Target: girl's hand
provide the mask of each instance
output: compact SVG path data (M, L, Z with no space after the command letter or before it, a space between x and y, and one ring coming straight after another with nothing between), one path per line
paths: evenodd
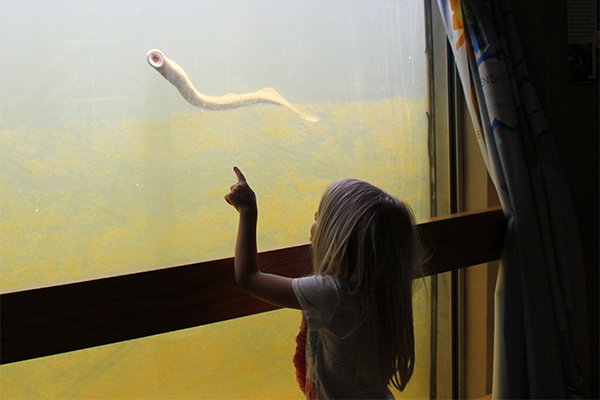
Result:
M255 194L248 184L242 172L236 167L233 168L236 174L239 182L231 186L230 191L225 197L225 200L239 212L250 212L257 213L257 207Z
M255 194L247 183L245 177L238 168L233 167L239 181L231 187L231 191L225 196L225 200L237 209L240 214L234 261L236 283L253 296L278 306L300 309L300 304L293 290L291 278L260 272L256 238L257 216L257 207Z

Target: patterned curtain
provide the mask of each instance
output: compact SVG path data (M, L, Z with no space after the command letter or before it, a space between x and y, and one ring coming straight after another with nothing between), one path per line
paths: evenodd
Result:
M587 365L587 349L584 270L578 230L565 176L536 94L529 78L510 6L506 0L437 0L452 47L479 144L489 172L497 189L508 223L496 295L493 398L583 398L583 367Z

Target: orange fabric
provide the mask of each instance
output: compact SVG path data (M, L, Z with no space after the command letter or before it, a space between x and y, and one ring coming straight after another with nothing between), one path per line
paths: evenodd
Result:
M303 314L300 331L296 337L296 348L293 360L296 371L296 378L301 390L305 393L306 383L306 368L307 324L305 318Z
M314 385L307 376L307 365L306 354L308 350L308 343L307 339L308 329L306 319L303 314L300 331L296 337L296 348L293 360L296 371L296 378L300 388L308 400L317 399Z

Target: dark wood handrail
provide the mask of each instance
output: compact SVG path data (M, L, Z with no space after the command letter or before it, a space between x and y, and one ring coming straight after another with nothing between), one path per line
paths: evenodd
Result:
M235 285L233 258L216 260L112 276L98 277L94 279L2 293L0 297L0 363L4 364L128 340L255 314L277 308L250 296ZM433 219L419 224L419 228L425 242L431 253L431 258L426 267L427 276L499 259L505 228L505 218L500 208ZM308 244L259 253L261 270L291 277L307 275L310 258Z

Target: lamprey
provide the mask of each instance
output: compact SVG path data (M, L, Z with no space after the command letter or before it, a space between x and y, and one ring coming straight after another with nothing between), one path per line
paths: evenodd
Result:
M319 122L318 118L301 112L284 98L273 88L265 88L252 93L242 94L229 93L223 96L213 96L205 95L197 91L191 82L186 73L177 63L169 59L159 50L154 49L149 51L147 55L148 63L154 68L166 79L177 88L185 100L195 107L208 110L224 110L233 109L259 103L268 103L286 107L299 115L305 119L314 122Z

